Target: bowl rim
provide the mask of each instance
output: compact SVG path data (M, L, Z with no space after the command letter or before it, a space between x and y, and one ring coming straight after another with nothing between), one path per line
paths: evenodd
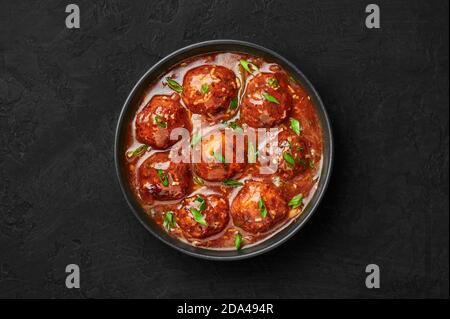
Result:
M115 133L114 148L114 153L115 167L121 190L126 200L134 215L149 232L164 243L177 250L185 254L202 259L213 260L241 260L257 256L272 250L284 243L299 231L315 212L323 198L328 186L333 167L334 159L334 149L333 134L329 117L323 102L315 88L309 80L295 65L285 58L272 50L257 44L245 41L228 39L219 39L199 42L183 47L168 54L150 67L140 78L133 87L123 105L118 120ZM321 172L321 176L325 176L322 186L318 186L316 192L316 199L308 203L309 212L303 219L283 236L261 248L248 252L244 249L239 251L239 254L230 256L222 256L208 255L212 250L198 248L196 251L190 251L185 249L181 246L168 241L153 230L135 208L130 198L128 181L124 180L122 173L122 167L120 155L121 138L121 134L125 118L131 102L139 89L146 81L149 76L160 68L165 63L183 54L196 49L213 46L225 46L227 45L236 46L262 52L280 61L289 67L301 81L303 86L307 86L307 90L314 94L315 101L315 105L321 115L321 121L324 144L327 144L329 152L327 170ZM211 49L211 52L224 52L227 50ZM262 242L269 242L270 238ZM193 54L192 57L200 54ZM177 238L176 241L182 243ZM238 49L233 52L239 52ZM251 247L257 247L257 244ZM240 51L244 53L247 51Z

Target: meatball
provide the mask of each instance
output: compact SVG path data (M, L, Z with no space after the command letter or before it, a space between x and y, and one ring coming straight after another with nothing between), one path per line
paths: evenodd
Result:
M245 160L246 147L245 146L245 140L242 138L242 146L237 147L238 138L235 142L231 134L231 130L227 129L225 130L217 131L203 137L200 146L201 144L201 161L194 164L194 170L197 175L208 181L223 181L224 179L228 179L243 171L246 165ZM227 161L227 154L232 154L232 158ZM227 130L230 133L225 133Z
M184 77L183 84L183 91L182 96L185 103L190 110L194 113L208 115L212 115L229 108L231 100L236 98L238 91L238 84L237 79L233 71L225 67L216 65L202 65L188 71Z
M288 209L286 200L285 200L281 191L271 183L256 181L247 181L235 198L231 206L231 214L235 225L250 233L254 234L267 231L273 226L284 218L287 214Z
M284 75L280 73L259 73L249 81L243 97L241 107L241 119L251 127L260 128L264 127L267 128L272 127L280 123L288 117L292 107L292 99L288 92L288 87Z
M229 208L226 199L218 195L203 195L199 194L188 198L182 201L180 208L175 211L175 218L176 222L186 235L193 238L204 238L221 232L229 222Z
M278 166L277 174L286 179L291 178L305 171L307 166L307 162L305 158L306 151L306 144L301 137L290 130L285 129L278 134L278 149L276 153L277 160Z
M153 204L154 200L171 200L183 198L189 191L191 182L191 177L189 165L184 163L176 163L172 162L169 156L169 152L160 152L151 156L144 161L139 168L137 177L139 188L139 193L143 201L148 204Z
M136 116L136 137L139 142L149 145L157 149L165 149L177 142L177 140L170 140L170 134L174 128L189 128L189 120L186 110L181 106L178 95L169 96L167 95L155 95L150 101Z

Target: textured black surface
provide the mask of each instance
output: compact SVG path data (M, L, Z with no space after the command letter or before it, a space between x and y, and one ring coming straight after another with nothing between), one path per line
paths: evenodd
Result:
M149 1L75 1L81 8L81 30L69 30L64 27L66 1L1 1L0 15L0 297L268 297L449 297L449 192L448 1L377 1L381 8L381 29L366 30L364 23L366 1L197 1L155 0ZM202 261L180 254L152 237L136 220L122 196L116 178L113 160L114 129L123 102L136 81L151 65L171 51L195 42L219 38L230 38L251 41L275 50L293 62L309 77L323 98L333 125L336 143L336 161L330 187L318 211L302 231L281 247L268 254L245 261L226 263ZM65 286L65 266L71 262L81 267L81 290L68 290ZM365 265L375 263L381 267L381 289L371 291L365 287Z

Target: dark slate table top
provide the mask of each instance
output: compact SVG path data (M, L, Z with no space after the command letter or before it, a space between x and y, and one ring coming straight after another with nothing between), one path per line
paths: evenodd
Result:
M243 1L76 1L81 10L81 29L68 31L64 26L66 1L2 2L0 13L0 297L52 297L61 298L122 297L179 298L198 297L302 298L315 297L449 297L449 154L448 1L376 1L381 9L381 29L368 29L364 26L366 1L275 1L265 0ZM309 78L319 91L330 115L336 140L336 159L331 184L319 209L305 228L285 244L268 254L244 261L223 263L194 259L171 249L146 232L130 211L119 189L113 161L113 142L116 122L125 98L140 76L155 62L176 49L200 40L230 38L254 42L275 50L296 64ZM65 266L72 262L81 267L81 290L65 288ZM371 262L380 266L382 288L369 290L365 285L365 266Z

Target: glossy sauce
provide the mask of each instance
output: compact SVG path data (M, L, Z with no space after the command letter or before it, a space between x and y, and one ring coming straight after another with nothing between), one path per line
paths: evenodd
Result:
M316 189L322 166L322 129L313 103L304 89L288 74L277 64L269 62L257 57L239 53L227 52L199 56L185 60L171 69L157 81L151 84L142 97L134 117L127 127L126 138L126 147L123 151L123 162L127 170L128 181L142 207L155 222L171 235L191 244L211 249L235 249L235 237L238 232L242 235L242 249L248 247L268 238L297 218L305 208ZM141 154L130 158L129 154L143 144L136 140L135 129L136 114L143 109L154 95L165 94L179 100L182 106L186 107L182 98L167 85L165 79L169 77L181 84L187 71L202 65L221 65L233 71L237 77L240 86L238 93L238 107L234 110L228 110L202 119L204 137L205 131L228 127L229 123L235 121L239 122L240 109L242 97L248 82L253 76L244 70L239 61L242 59L250 61L259 67L259 72L280 72L286 76L288 87L288 91L292 99L292 110L285 120L276 126L290 131L290 118L297 118L301 124L301 136L307 145L305 154L306 166L305 170L292 178L285 179L276 174L262 175L258 173L258 164L248 164L242 173L236 175L233 179L243 182L247 180L261 180L272 183L281 190L287 202L296 195L303 194L304 198L303 203L299 208L294 209L290 207L286 218L266 232L254 234L246 232L242 229L234 225L231 215L227 226L219 233L203 239L190 238L184 234L181 228L176 225L169 230L163 227L164 212L173 211L179 208L182 199L166 201L156 201L150 205L144 202L139 193L138 177L137 172L139 167L144 161L155 153L168 150L155 150L150 148ZM242 187L232 187L224 185L220 182L212 182L204 181L204 185L195 184L195 173L192 173L193 182L186 198L198 194L220 194L226 198L230 207L235 197ZM246 131L247 125L241 124L242 128ZM190 118L194 115L187 109Z

